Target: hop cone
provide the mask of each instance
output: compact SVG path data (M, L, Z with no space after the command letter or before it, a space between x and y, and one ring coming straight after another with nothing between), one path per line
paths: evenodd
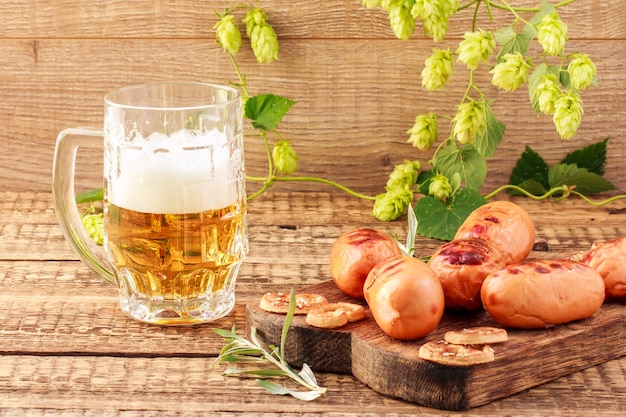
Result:
M418 149L422 151L430 149L437 137L438 133L438 123L436 115L431 112L427 115L418 115L412 128L406 132L410 135L408 142Z
M579 90L583 90L589 87L593 82L596 76L596 67L587 54L576 53L572 55L568 68L572 88Z
M484 103L477 101L471 101L460 104L458 107L457 114L453 120L454 126L453 133L457 140L462 144L472 143L474 140L477 134L483 131L486 125L486 119Z
M503 61L499 63L489 72L493 75L492 84L507 91L515 91L521 84L526 84L528 77L530 65L520 52L504 54Z
M558 132L562 139L570 139L574 137L582 119L583 111L582 101L577 94L570 92L565 92L555 103L555 111L553 117L553 121Z
M281 140L275 143L272 153L272 158L274 162L274 165L279 172L286 174L291 174L297 170L297 165L298 157L296 153L289 142L285 140Z
M422 80L422 86L429 91L434 91L438 89L443 90L453 72L453 64L452 55L449 49L445 50L442 50L435 48L431 56L430 56L425 60L425 64L421 74Z
M494 35L490 32L480 30L477 32L466 32L464 35L464 39L460 44L456 52L459 56L458 57L459 61L465 63L470 70L476 69L481 62L486 62L491 54L495 50L496 43Z
M233 14L225 14L220 16L220 20L214 27L218 44L227 52L233 55L239 52L242 42L241 34L235 22Z
M563 53L565 44L567 40L567 26L564 22L560 20L558 13L555 12L544 16L537 27L538 33L538 41L543 48L546 54L553 56L557 56Z

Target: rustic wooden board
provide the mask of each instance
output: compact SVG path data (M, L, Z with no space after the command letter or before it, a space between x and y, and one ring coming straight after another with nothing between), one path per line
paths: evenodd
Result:
M324 330L307 325L303 316L295 316L285 349L287 360L296 367L306 363L315 371L349 373L379 393L434 408L453 410L464 410L494 401L604 362L626 355L626 345L622 342L626 336L626 306L617 303L604 305L593 317L543 330L510 330L508 342L493 345L496 357L495 362L467 367L443 366L418 359L418 348L426 341L441 339L447 330L480 325L497 326L485 311L463 315L446 313L437 330L421 340L406 342L394 340L379 329L368 310L365 320L350 324L338 330ZM263 343L279 345L284 316L263 311L255 303L246 306L248 334L253 326ZM331 301L353 301L339 291L332 281L300 289L323 294Z

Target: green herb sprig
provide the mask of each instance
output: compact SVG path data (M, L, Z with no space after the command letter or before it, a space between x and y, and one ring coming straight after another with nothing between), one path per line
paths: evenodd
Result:
M292 289L290 295L289 306L282 330L280 348L270 344L268 351L264 348L257 337L256 328L251 329L250 340L237 334L234 324L231 330L227 330L215 328L214 332L226 339L227 342L216 359L217 363L266 364L275 365L275 369L265 368L250 369L240 368L228 368L222 375L256 378L257 384L272 394L283 395L290 395L298 400L310 401L317 398L326 392L327 388L319 386L312 370L307 364L303 363L301 370L297 372L285 361L285 347L288 333L295 311L295 293ZM293 382L309 390L307 391L296 391L267 379L270 378L282 378L287 377Z

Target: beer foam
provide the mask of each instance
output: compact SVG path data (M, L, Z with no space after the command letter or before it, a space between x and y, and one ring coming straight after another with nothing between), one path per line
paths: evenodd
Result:
M200 132L181 130L168 135L155 132L146 138L138 135L128 142L124 142L110 151L108 177L108 200L113 204L135 211L147 213L176 214L191 213L222 208L235 203L243 180L243 173L231 172L231 160L237 161L242 158L241 150L236 150L237 155L232 155L227 136L218 131ZM236 162L235 169L244 163Z

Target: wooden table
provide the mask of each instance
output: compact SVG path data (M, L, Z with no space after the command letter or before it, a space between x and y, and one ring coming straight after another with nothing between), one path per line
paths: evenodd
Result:
M309 415L376 416L390 413L394 415L473 416L622 416L626 407L626 357L596 366L513 396L462 413L431 409L377 394L350 375L317 374L320 385L328 387L328 393L311 403L268 394L252 381L222 376L213 361L224 342L211 331L213 327L230 328L234 322L242 332L245 326L245 304L256 303L262 293L312 285L329 279L328 256L332 243L343 230L367 225L405 236L405 222L379 223L370 216L370 204L339 194L314 193L286 194L272 191L250 203L249 214L251 250L237 284L237 307L228 317L211 324L189 327L162 327L146 325L126 318L116 305L116 288L102 281L78 260L62 237L48 193L0 192L0 415L142 415L146 413L176 415ZM626 235L626 201L598 209L574 199L559 203L517 200L535 219L539 237L548 240L550 250L572 252L588 248L593 241ZM430 254L440 242L419 238L418 253Z

